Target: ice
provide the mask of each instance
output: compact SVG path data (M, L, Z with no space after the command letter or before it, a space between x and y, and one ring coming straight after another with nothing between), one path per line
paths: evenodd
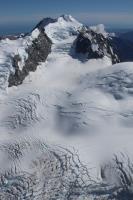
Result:
M96 59L90 60L84 63L77 59L72 58L69 53L73 42L76 38L77 30L83 25L76 21L70 16L62 16L54 23L48 24L44 29L54 44L51 53L48 57L46 63L40 63L35 73L31 72L22 85L15 87L9 88L8 92L4 97L4 99L0 98L0 108L1 112L0 119L0 133L1 131L0 144L12 138L18 141L21 139L26 141L27 149L31 146L27 141L30 140L36 141L41 140L55 148L60 146L69 150L75 150L81 162L86 165L93 180L97 180L98 177L102 183L100 173L101 167L108 159L111 163L112 156L120 152L128 154L129 157L132 158L133 147L132 146L133 136L132 132L133 126L133 63L123 63L112 65L111 60L107 57L100 59ZM5 40L0 43L0 47L2 60L0 60L0 68L4 63L11 65L10 60L7 59L7 55L15 54L19 49L21 56L26 56L22 47L28 42L32 41L32 38L38 37L38 32L36 29L31 38L27 36L27 40L20 39L16 41ZM33 163L37 164L37 162L32 162L32 159L37 159L40 154L38 151L41 145L35 149L36 146L33 142L33 146L28 153L20 154L21 165L19 165L20 171L24 169L28 172L33 167ZM3 159L3 153L0 160L1 166L1 170L5 170L4 165L10 169L10 161ZM38 167L36 173L41 184L43 167ZM99 33L104 33L104 29L101 25L94 30ZM38 161L38 166L45 157L43 152L43 159ZM93 48L96 52L98 48L96 44ZM49 175L49 164L48 166L48 175L45 170L45 176ZM52 180L49 185L51 189ZM71 174L66 174L67 178ZM11 66L5 68L11 69ZM46 157L45 161L49 162ZM23 63L19 65L22 67ZM24 149L23 142L22 149ZM50 173L53 175L53 171Z

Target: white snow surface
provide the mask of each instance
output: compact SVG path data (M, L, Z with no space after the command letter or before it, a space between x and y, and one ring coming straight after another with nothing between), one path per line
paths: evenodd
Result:
M31 34L31 36L32 40L36 39L36 37L37 39L40 33L39 29L37 28L33 30Z
M45 31L54 43L52 51L48 57L46 62L41 64L38 67L36 72L31 72L22 85L10 88L5 96L0 96L0 109L1 113L0 118L0 142L13 139L11 138L19 139L20 137L29 138L38 138L54 145L58 145L72 149L76 149L82 162L89 168L91 175L96 178L100 176L100 167L103 162L112 157L114 153L125 152L132 158L133 147L132 146L133 136L132 132L133 128L133 63L122 63L112 66L109 58L97 59L90 60L84 63L72 58L68 53L70 46L76 37L70 34L82 25L76 21L71 17L66 16L66 18L61 17L54 23L50 24L45 27ZM11 64L4 56L11 53L15 54L23 45L26 41L20 39L16 42L8 40L1 41L0 46L0 54L6 63ZM2 159L0 159L1 166L4 166ZM1 62L0 67L2 67Z
M45 31L46 33L55 45L56 42L56 44L62 42L60 43L64 42L62 41L67 42L70 38L71 37L76 34L77 36L77 31L81 29L83 25L73 18L72 16L68 15L64 15L60 17L57 20L57 22L48 24L45 28Z

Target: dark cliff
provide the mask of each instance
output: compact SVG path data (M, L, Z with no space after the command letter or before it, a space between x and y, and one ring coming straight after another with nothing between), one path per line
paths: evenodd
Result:
M74 48L75 54L76 54L78 58L80 53L81 54L85 57L82 58L89 59L93 59L102 58L105 56L109 57L111 59L112 63L113 64L121 62L126 62L133 61L133 42L117 37L113 36L113 37L109 35L106 37L101 33L97 33L94 31L88 28L80 32L75 42L74 43Z
M39 29L40 33L38 37L39 38L37 38L33 40L31 45L26 48L28 49L25 50L28 55L28 57L26 61L25 60L25 65L24 65L22 70L19 69L18 62L22 60L21 59L19 55L15 55L12 59L12 63L13 67L15 70L15 72L10 74L8 82L9 82L9 87L14 86L16 86L22 83L25 78L29 73L30 71L34 71L36 70L39 63L45 61L48 55L51 51L51 47L52 43L50 39L48 38L43 29Z

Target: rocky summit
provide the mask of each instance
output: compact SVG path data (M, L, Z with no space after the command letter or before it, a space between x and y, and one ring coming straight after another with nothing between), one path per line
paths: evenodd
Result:
M130 41L117 37L115 37L115 35L105 32L104 27L103 25L99 25L95 27L88 27L90 28L84 27L79 31L79 34L74 44L75 52L79 58L84 60L93 59L104 58L105 56L111 59L112 63L113 64L121 62L133 61L133 43Z

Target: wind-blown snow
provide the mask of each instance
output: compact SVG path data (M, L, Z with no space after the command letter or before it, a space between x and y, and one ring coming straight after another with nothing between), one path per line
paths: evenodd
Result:
M54 44L52 51L48 58L46 63L41 63L38 67L35 73L31 72L29 76L25 79L24 83L17 88L13 87L8 90L8 94L0 102L0 109L2 114L0 116L0 131L5 134L1 134L1 142L12 137L19 140L20 136L26 138L36 138L56 146L59 145L71 149L76 149L80 159L89 169L90 174L95 178L100 177L100 167L104 161L112 157L113 153L125 152L132 157L132 148L133 134L132 136L133 120L133 63L125 63L112 66L109 58L97 59L90 60L84 63L72 58L69 54L71 45L75 38L75 31L82 25L76 21L71 17L65 16L58 19L56 23L48 24L44 29ZM1 42L3 60L5 55L4 49L10 55L11 51L12 41L7 40ZM19 39L15 45L13 54L22 46L23 39ZM36 31L33 37L39 34ZM103 32L103 27L98 30ZM23 162L22 169L26 162ZM7 60L6 63L11 64ZM27 159L32 159L32 156Z
M110 34L105 31L105 26L103 24L99 24L95 26L90 26L91 31L92 30L98 34L102 34L105 38Z

